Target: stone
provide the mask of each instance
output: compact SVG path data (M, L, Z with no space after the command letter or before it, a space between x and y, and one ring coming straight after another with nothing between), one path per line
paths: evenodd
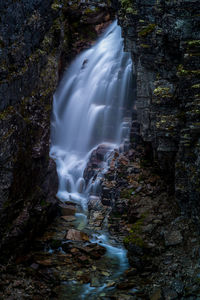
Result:
M112 202L111 199L102 198L101 201L102 204L106 206L111 206Z
M35 270L37 270L39 268L39 264L33 263L32 263L30 267Z
M128 277L132 277L135 276L138 272L136 268L132 268L127 270L123 273Z
M168 246L175 246L182 243L183 239L183 237L180 232L181 231L175 230L170 232L166 232L164 233L165 245Z
M67 216L62 216L61 218L67 222L71 222L76 220L76 217L74 216L69 216L71 215Z
M76 212L76 207L72 205L62 204L59 205L61 212L61 214L64 216L73 216Z
M114 281L110 281L107 283L107 287L112 287L116 285L116 282Z
M158 289L156 289L152 294L150 297L150 300L162 300L162 293L160 288Z
M121 290L124 290L132 288L135 286L135 282L126 281L118 283L116 287Z
M179 294L182 294L184 289L184 285L183 282L177 279L175 280L174 280L172 284L172 288Z
M37 264L44 266L52 266L53 265L53 261L50 259L44 259L42 260L38 259L37 262Z
M89 241L89 237L86 233L79 231L75 229L69 229L66 235L66 239L68 240L79 241Z
M93 258L95 259L99 259L101 257L106 253L106 249L102 246L98 244L89 244L91 245L87 245L87 246L82 248L82 251L88 254Z
M163 295L165 300L173 300L178 299L178 297L177 299L178 295L175 291L168 288L164 288L163 291Z
M91 285L90 283L91 287L99 287L100 285L98 278L97 278L93 276L91 278Z
M110 276L110 274L108 272L104 271L103 271L100 273L104 276Z

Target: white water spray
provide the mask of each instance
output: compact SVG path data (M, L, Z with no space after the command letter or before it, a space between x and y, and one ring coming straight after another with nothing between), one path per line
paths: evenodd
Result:
M110 151L122 148L129 138L130 120L130 104L132 64L129 54L123 52L123 41L121 37L121 30L115 21L106 31L93 47L79 55L71 65L64 76L54 96L53 116L52 125L52 143L50 153L51 157L56 161L59 180L58 198L64 202L70 201L78 204L82 207L83 211L87 211L87 200L90 194L93 194L93 198L99 186L99 178L86 180L84 173L91 155L95 149L101 148L100 156L103 157L101 164L102 172L105 172L106 162ZM95 235L90 242L98 243L106 248L108 257L112 257L118 266L115 275L118 276L128 267L128 262L126 256L126 252L123 248L110 244L108 237L104 232L99 235ZM96 290L86 284L82 299L92 293L98 293L105 288L105 284ZM76 213L77 221L81 220L77 229L83 229L87 221L85 213Z
M128 135L128 129L129 125L127 121L128 107L130 90L131 70L132 66L129 54L123 52L123 41L121 37L121 30L115 21L91 49L85 51L75 59L66 73L54 96L53 116L52 127L52 144L50 154L56 161L59 180L59 188L57 196L63 201L72 201L78 203L85 209L87 208L87 193L91 188L85 184L84 173L89 157L93 150L102 144L110 150L117 148L125 141Z

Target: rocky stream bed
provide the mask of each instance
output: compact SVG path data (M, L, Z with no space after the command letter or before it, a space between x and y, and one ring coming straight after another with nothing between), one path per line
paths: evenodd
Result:
M84 218L79 207L72 203L60 204L60 214L50 226L46 229L44 234L36 239L29 252L1 265L0 298L5 299L124 299L195 299L200 299L200 287L199 283L200 273L199 261L200 257L199 238L198 233L193 223L180 213L178 206L174 205L173 194L158 173L158 169L143 155L143 146L138 146L137 150L131 149L124 154L120 154L116 150L112 155L110 166L102 180L102 191L100 196L90 196L88 204L88 223ZM124 261L125 269L119 270L119 261L106 250L102 241L95 239L95 234L101 234L108 235L110 245L119 248L126 247L129 264Z

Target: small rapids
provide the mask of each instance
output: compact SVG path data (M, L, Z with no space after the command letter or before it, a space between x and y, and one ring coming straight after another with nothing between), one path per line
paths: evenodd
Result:
M76 203L81 208L76 214L77 220L77 229L81 230L87 225L88 203L89 196L96 196L99 192L101 177L108 167L108 160L110 153L116 149L123 151L124 147L129 144L131 100L132 93L131 89L132 71L132 65L130 55L123 51L123 40L121 37L121 30L116 21L114 21L96 43L94 46L80 54L71 65L65 74L54 96L53 112L51 128L51 143L50 155L56 162L59 181L59 186L57 196L63 203L70 202ZM105 247L107 251L106 257L111 260L114 267L112 279L121 275L128 267L125 249L115 243L110 243L108 232L101 231L92 235L91 243L98 243ZM100 149L98 167L101 171L99 176L94 177L94 174L88 177L86 170L93 154ZM86 284L81 287L81 300L96 294L102 293L106 285L96 288L90 286L90 284ZM76 282L70 284L76 289Z

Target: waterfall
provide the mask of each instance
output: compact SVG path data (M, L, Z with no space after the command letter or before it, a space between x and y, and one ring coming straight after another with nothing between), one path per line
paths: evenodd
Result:
M79 210L76 214L78 224L77 229L84 229L87 225L87 206L88 198L98 199L97 195L99 192L99 183L102 175L109 163L109 156L115 148L121 151L129 143L131 106L133 91L131 90L132 62L129 54L123 52L123 41L121 37L121 28L114 21L91 49L85 51L78 56L71 65L65 74L54 96L51 136L52 142L50 152L51 157L56 161L58 175L59 179L58 198L64 202L72 202L78 204ZM109 278L114 280L128 268L128 263L126 255L126 251L122 246L110 243L108 231L103 229L95 233L90 241L92 243L98 243L107 249L107 257L112 260L112 265L114 263L113 276ZM81 299L87 298L96 299L96 295L106 288L106 283L103 283L101 287L95 288L86 283L81 289ZM95 174L92 170L98 167L100 172ZM88 168L90 162L93 168Z
M65 74L54 96L53 113L51 129L51 138L52 142L50 154L56 161L59 180L58 198L63 201L72 201L81 205L83 209L87 209L87 197L90 190L90 183L85 183L84 172L87 165L91 153L100 146L108 151L118 148L128 140L129 132L129 125L126 118L130 116L130 107L131 71L132 67L130 55L123 52L123 41L121 37L121 30L115 21L100 38L94 46L80 54L71 65Z

